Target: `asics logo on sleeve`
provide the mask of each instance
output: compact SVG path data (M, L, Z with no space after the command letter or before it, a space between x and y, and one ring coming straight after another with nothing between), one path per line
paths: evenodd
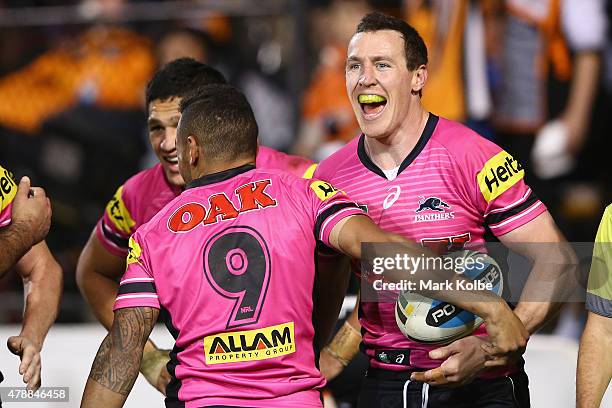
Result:
M388 191L390 192L386 197L383 203L383 209L387 209L391 207L397 200L401 194L401 190L400 186L392 186Z

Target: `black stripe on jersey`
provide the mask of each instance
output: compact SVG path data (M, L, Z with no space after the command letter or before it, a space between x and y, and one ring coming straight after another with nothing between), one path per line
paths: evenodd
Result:
M425 147L433 134L439 120L439 117L430 112L427 120L426 125L417 143L410 153L403 160L398 170L398 175L410 165L415 160ZM360 137L357 150L358 156L362 164L369 170L387 180L387 178L382 170L371 160L366 151L365 146L365 135L362 134Z
M337 255L339 254L336 250L331 248L319 241L317 241L316 244L316 250L317 252L322 254L323 255L331 256L332 255Z
M520 213L528 208L537 202L538 198L536 194L532 191L524 202L513 207L505 211L501 212L493 213L489 214L486 218L486 224L491 225L495 225L511 217Z
M337 212L345 208L360 208L354 203L339 203L334 205L333 205L328 208L319 215L316 220L314 230L315 238L317 241L320 234L320 230L325 220Z
M102 230L104 237L113 243L120 248L127 250L129 246L128 244L129 240L120 236L116 234L108 227L106 223L102 219Z
M177 355L185 350L183 348L179 347L175 344L172 350L169 354L170 360L167 364L167 368L170 375L171 379L166 388L166 395L165 404L166 408L185 408L185 402L179 399L179 392L183 383L176 376L176 368L180 363ZM181 333L179 331L174 325L169 311L161 305L159 319L164 321L167 328L175 340L176 341Z
M186 189L189 189L204 186L210 184L219 182L227 180L238 175L257 168L252 164L245 164L245 165L206 175L191 181L186 185Z
M142 292L156 293L156 288L154 282L135 282L131 283L126 283L119 286L118 295L133 293L144 293Z

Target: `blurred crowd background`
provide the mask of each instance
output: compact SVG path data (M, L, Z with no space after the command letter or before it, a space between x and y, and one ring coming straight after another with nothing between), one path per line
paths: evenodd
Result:
M603 209L611 200L612 151L607 141L612 120L612 34L607 30L612 16L612 1L600 0L200 0L186 1L90 0L0 0L0 162L19 176L26 174L46 189L53 206L53 224L47 243L65 271L65 291L58 322L94 321L76 286L74 270L81 249L115 189L138 170L154 163L145 128L144 89L153 72L164 63L186 55L215 66L248 96L259 122L261 144L320 160L360 133L345 92L344 71L347 44L360 18L370 10L379 10L404 18L422 34L429 48L429 78L423 96L424 105L433 113L467 124L503 146L527 165L528 181L545 202L570 241L593 241ZM20 280L14 275L0 282L0 322L20 322L23 296ZM555 329L572 337L580 333L580 308L566 313Z

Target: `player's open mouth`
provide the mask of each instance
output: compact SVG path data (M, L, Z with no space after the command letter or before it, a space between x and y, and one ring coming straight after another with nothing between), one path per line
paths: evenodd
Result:
M387 99L383 96L375 94L359 94L358 97L358 101L361 107L361 109L364 115L365 119L371 120L376 118L381 115L385 108L387 103Z
M173 171L178 171L178 157L176 156L168 157L167 155L165 158L164 156L164 161L170 165L169 168Z

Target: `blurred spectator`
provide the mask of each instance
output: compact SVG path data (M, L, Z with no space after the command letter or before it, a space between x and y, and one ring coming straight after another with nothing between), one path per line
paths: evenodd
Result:
M498 94L496 121L503 137L502 142L523 161L531 164L530 168L540 177L547 179L566 175L574 168L576 155L580 152L587 136L598 84L600 61L600 52L604 45L606 20L602 0L585 0L581 1L563 0L539 1L505 0L505 38L502 44L501 83Z
M0 94L4 95L0 102L0 125L26 133L34 133L40 130L41 124L49 117L65 110L78 103L92 104L104 109L140 109L142 102L142 91L154 68L154 60L149 40L127 29L107 26L95 26L75 39L70 40L38 57L27 66L0 79Z
M405 20L420 33L427 46L429 60L428 67L428 78L422 100L425 107L436 114L455 121L464 121L466 117L465 98L464 94L465 90L462 68L463 64L463 34L466 20L468 0L461 0L449 2L442 0L438 1L404 0Z
M295 47L292 22L287 15L283 17L268 17L262 18L250 17L244 20L244 24L236 27L230 53L228 64L230 82L242 90L251 104L259 126L259 140L261 144L283 151L287 151L295 141L294 123L295 117L295 107L286 82L287 77L284 70L288 68L289 54L290 47Z
M588 166L578 166L580 155L586 143L597 137L594 114L596 108L601 60L600 53L605 43L606 23L603 0L557 0L543 1L505 0L503 15L504 36L500 44L500 85L497 90L496 125L499 131L500 144L526 165L526 176L556 219L559 226L569 240L590 240L596 226L595 217L600 212L601 196L592 184L578 184L570 179L583 177L576 170L584 171ZM565 307L555 330L557 334L577 339L584 325L584 313L581 305L575 304L571 307Z
M208 61L209 56L208 51L203 38L196 32L189 30L175 30L164 35L159 42L156 50L158 66L162 66L174 60L184 57L189 57L201 62Z
M347 45L359 21L363 15L370 11L366 1L334 0L327 10L312 13L312 32L323 33L319 55L319 62L304 96L302 112L302 122L300 127L297 145L294 150L297 154L310 157L319 162L359 133L359 129L346 92L345 81L345 69Z
M406 21L418 30L427 45L429 58L427 83L423 93L423 105L431 112L450 119L463 122L489 138L493 137L488 121L492 108L492 101L490 91L490 78L488 72L488 57L491 47L491 42L495 41L495 26L491 17L495 8L496 1L467 0L443 1L403 0L403 10Z

